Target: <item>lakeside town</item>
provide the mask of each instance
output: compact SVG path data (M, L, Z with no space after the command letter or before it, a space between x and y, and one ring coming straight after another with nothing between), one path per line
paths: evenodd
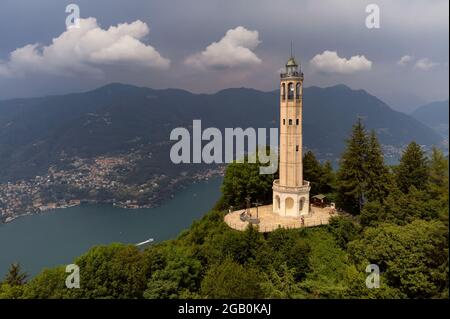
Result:
M4 183L0 183L0 223L8 223L21 216L40 213L55 209L71 207L85 203L90 204L102 203L130 209L148 208L157 206L165 199L172 197L176 191L188 183L207 179L218 176L223 176L225 166L216 166L193 173L184 171L170 176L161 173L153 175L142 184L134 184L126 181L126 177L136 166L138 162L144 156L151 158L151 154L142 154L137 152L122 155L99 156L94 158L66 158L63 165L50 167L45 175L40 175L30 179ZM395 147L391 145L382 145L386 161L392 163L396 162L403 152L404 147ZM321 154L329 159L335 159L335 154ZM425 152L429 151L427 146L421 145Z
M175 176L168 176L164 174L157 174L142 184L138 185L127 183L124 178L135 165L139 157L134 154L111 156L102 156L91 159L72 158L69 165L64 165L64 169L51 166L45 176L36 176L31 179L5 183L0 183L0 222L7 223L21 216L40 213L54 209L71 207L86 203L92 204L97 203L105 203L120 207L131 209L148 208L158 205L162 199L172 196L184 183L203 180L223 175L224 167L217 167L193 174L182 173Z

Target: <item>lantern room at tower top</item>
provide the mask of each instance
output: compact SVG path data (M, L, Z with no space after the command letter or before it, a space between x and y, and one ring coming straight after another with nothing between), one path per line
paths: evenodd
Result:
M303 74L301 71L300 67L293 56L291 56L287 62L285 66L285 72L280 74L281 79L282 78L293 77L299 77L303 79Z

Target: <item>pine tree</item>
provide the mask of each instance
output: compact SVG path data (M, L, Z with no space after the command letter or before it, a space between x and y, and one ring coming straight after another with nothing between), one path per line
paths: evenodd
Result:
M433 146L429 167L429 181L428 190L432 197L436 199L440 199L447 203L448 203L449 183L449 164L448 160L441 151L437 148Z
M349 212L355 214L360 212L365 201L366 179L366 164L368 144L367 136L363 124L359 118L358 122L353 126L351 136L349 140L347 140L347 147L341 158L339 171L338 172L338 202L340 206Z
M304 179L310 182L311 189L310 192L311 195L316 195L320 193L320 180L322 172L320 163L317 159L312 151L307 151L303 158L303 167Z
M331 163L327 161L322 165L311 150L305 153L303 160L303 165L304 179L310 182L311 189L310 192L311 195L323 194L327 194L332 192L334 188L335 178L333 170Z
M366 164L367 182L366 195L368 201L374 201L376 200L382 202L384 198L388 195L389 191L390 181L389 171L387 167L384 163L384 157L379 143L376 135L374 131L372 131L369 137L367 152Z
M22 285L26 283L26 279L29 275L21 271L21 267L19 263L14 263L12 264L11 264L10 268L4 280L4 283L8 284L11 286L18 286Z
M424 153L419 145L415 142L411 142L407 147L400 160L399 166L397 167L396 174L396 179L398 187L405 193L408 192L410 187L413 186L420 190L424 190L427 184L429 175L429 169L427 164L427 160Z
M322 169L322 173L320 179L320 192L324 194L332 193L335 187L335 174L333 170L333 168L330 161L326 161L322 166L321 171Z

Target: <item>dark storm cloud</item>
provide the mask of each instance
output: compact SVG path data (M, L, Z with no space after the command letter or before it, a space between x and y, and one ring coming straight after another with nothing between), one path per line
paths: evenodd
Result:
M13 0L2 0L0 4L0 60L8 61L10 52L29 44L40 43L48 46L53 39L65 31L65 6L72 1L80 6L82 18L95 17L103 30L113 25L141 20L149 26L151 32L141 41L153 47L164 57L170 59L170 69L164 70L118 65L103 66L103 78L80 74L63 77L32 73L16 77L0 77L0 98L39 95L85 90L112 81L119 81L158 88L169 87L179 87L198 92L211 92L231 86L242 86L271 90L277 87L277 72L289 54L290 40L294 42L295 55L302 62L307 85L325 86L343 83L355 88L362 88L394 105L404 109L429 101L448 98L448 0L428 1L345 1L287 1L249 0L245 1L193 0L155 1L82 0L76 1L46 0L35 1ZM214 42L218 42L225 37L227 31L239 27L258 32L260 43L250 49L262 63L238 64L232 67L213 67L200 70L185 63L187 57L203 51ZM311 58L328 50L336 53L343 62L354 56L363 56L372 63L370 69L351 73L335 73L320 72L310 65ZM365 25L366 5L370 3L378 4L381 11L381 29L367 29ZM405 55L412 56L412 61L406 65L398 65L398 61Z

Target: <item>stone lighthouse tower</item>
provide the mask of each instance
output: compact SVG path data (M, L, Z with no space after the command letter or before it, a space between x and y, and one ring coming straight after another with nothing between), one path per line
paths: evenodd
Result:
M293 56L291 56L286 64L284 73L280 74L280 119L279 180L275 180L273 184L273 212L283 216L287 216L298 217L310 213L309 195L310 187L308 182L303 180L302 149L302 134L303 124L302 107L303 74Z

